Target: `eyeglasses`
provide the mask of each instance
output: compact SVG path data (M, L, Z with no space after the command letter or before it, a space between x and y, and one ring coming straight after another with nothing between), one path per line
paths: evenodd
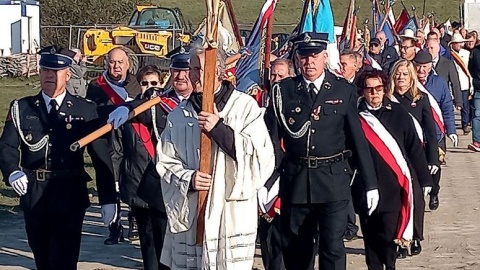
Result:
M379 86L371 87L366 87L363 89L365 92L369 92L370 94L374 94L376 91L376 93L384 91L384 86L382 85L377 85Z
M413 48L416 46L400 46L400 50L405 50L405 51L409 49L409 48Z
M381 45L378 44L370 44L370 47L377 47Z
M141 86L148 86L150 84L152 86L156 86L160 83L157 81L141 81Z

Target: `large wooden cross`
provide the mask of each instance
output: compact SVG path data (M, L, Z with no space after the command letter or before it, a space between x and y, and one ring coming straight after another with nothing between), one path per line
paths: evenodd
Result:
M214 103L214 89L216 77L217 41L219 7L220 5L220 0L206 0L207 8L206 32L204 41L206 45L205 54L203 89L202 111L213 113ZM197 246L203 245L204 232L205 226L205 213L208 191L199 191L197 209L197 223L196 242ZM204 132L201 133L200 150L200 171L205 173L212 174L211 157L211 147L212 143L210 137Z

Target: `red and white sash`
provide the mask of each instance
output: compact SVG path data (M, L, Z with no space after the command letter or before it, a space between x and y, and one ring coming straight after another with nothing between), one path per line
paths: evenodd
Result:
M99 86L109 98L113 104L117 106L121 106L127 101L132 99L128 97L128 93L125 88L115 85L109 82L105 77L106 72L97 78L97 82ZM143 143L150 157L153 158L155 155L155 148L152 141L150 133L148 129L144 124L140 123L131 123L132 126L136 133L139 137Z
M402 189L402 202L399 221L397 231L395 237L396 242L412 241L413 235L413 209L414 207L413 200L412 179L409 167L397 142L389 132L385 128L378 119L366 110L365 112L360 112L360 120L363 131L367 139L372 146L380 155L395 174Z
M419 90L427 96L431 105L431 109L434 120L437 126L440 130L442 134L445 134L446 128L445 130L445 125L441 109L440 108L438 103L428 90L419 82L417 82L417 86Z
M424 142L423 130L420 124L416 118L410 113L409 114L413 121L415 128L417 134L422 144ZM400 103L397 98L393 95L390 98L391 101L396 103Z

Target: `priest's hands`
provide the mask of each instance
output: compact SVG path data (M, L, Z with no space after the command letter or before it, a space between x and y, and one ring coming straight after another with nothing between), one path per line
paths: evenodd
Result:
M218 122L220 118L218 114L218 111L215 104L214 105L214 113L210 113L203 111L201 111L198 117L198 123L200 128L204 131L209 132L215 127Z
M210 189L212 178L210 174L205 173L198 171L196 171L192 177L192 181L193 181L192 185L195 190L200 191L207 191Z

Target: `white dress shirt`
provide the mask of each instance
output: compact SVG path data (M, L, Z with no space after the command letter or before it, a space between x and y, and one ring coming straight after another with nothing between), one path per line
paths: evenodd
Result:
M57 103L57 110L59 109L66 95L66 89L63 93L54 98ZM47 112L50 112L51 107L50 102L50 101L52 98L47 95L42 91L42 95L45 102L47 108Z
M313 83L315 87L315 91L317 95L319 91L320 90L324 80L325 76L325 71L324 71L321 76L314 81L313 82L308 80L304 77L304 80L307 86L307 91L309 91L308 85L309 87L310 83Z

